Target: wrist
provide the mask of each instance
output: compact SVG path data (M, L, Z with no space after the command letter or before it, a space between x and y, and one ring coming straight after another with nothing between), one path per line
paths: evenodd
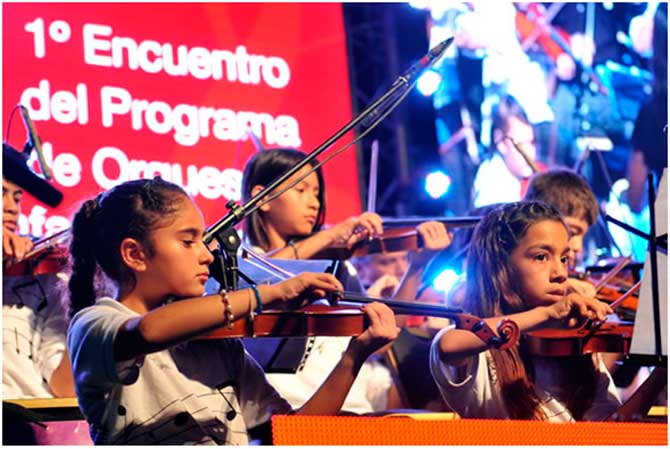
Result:
M253 313L258 314L262 313L263 309L263 304L262 297L259 290L258 286L254 285L251 285L251 291L252 296L250 300L250 313L253 317Z
M322 239L321 244L322 242L323 247L327 247L333 245L338 242L338 235L336 227L330 227L319 232L313 236L318 239Z
M346 351L344 353L342 359L342 363L346 364L356 370L360 369L370 353L364 345L360 341L358 338L351 339Z
M263 306L265 306L282 299L280 293L280 291L276 285L258 285L256 286L259 295L261 299Z

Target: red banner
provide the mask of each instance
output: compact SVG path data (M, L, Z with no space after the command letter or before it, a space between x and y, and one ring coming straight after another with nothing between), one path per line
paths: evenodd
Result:
M121 182L158 175L185 187L203 211L208 226L227 213L224 206L229 199L239 200L243 165L258 150L249 135L251 131L264 147L295 147L310 152L351 119L351 101L342 10L340 4L227 4L149 3L145 4L41 3L4 3L3 12L3 123L6 127L12 110L18 102L26 106L41 138L48 163L54 172L54 185L65 194L61 206L49 210L27 195L19 224L22 232L40 236L69 226L70 219L82 201ZM335 222L361 211L355 151L352 147L324 166L327 188L328 222ZM25 131L16 112L5 140L21 151L25 142ZM33 155L33 166L40 171Z

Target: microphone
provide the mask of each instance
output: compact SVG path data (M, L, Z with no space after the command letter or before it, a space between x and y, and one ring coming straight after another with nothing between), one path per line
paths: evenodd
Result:
M368 113L362 121L363 127L368 127L394 103L407 91L399 87L402 83L406 89L413 84L417 77L436 62L453 41L454 37L450 37L434 47L418 61L416 62L393 82L392 88L397 88L381 104Z
M21 187L31 194L40 201L52 207L56 207L63 200L63 194L50 183L36 174L28 167L26 154L15 149L8 144L3 142L2 171L3 177Z
M426 69L433 65L435 61L441 57L444 52L454 40L454 37L450 37L434 47L417 62L410 67L400 78L403 78L406 83L409 84L411 80L419 75Z
M27 109L24 105L19 104L19 110L25 127L27 132L27 141L24 148L24 153L28 156L33 148L37 152L38 160L42 173L46 179L52 179L52 174L51 170L46 162L42 149L41 141L36 131Z

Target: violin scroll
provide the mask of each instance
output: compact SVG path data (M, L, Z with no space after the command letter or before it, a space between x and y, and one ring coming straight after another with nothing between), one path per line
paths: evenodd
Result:
M497 325L498 334L497 336L484 320L478 317L469 314L459 313L452 318L456 323L456 327L460 329L467 330L473 333L483 341L487 345L497 349L507 349L515 345L518 341L520 334L520 330L517 323L508 319L504 319Z
M501 342L497 348L502 350L509 349L518 342L520 335L520 329L518 325L515 321L505 318L498 324L497 329Z

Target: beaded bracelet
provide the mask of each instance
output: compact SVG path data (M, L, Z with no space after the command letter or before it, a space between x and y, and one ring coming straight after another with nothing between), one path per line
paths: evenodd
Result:
M254 292L255 298L256 298L257 306L256 313L258 314L262 313L263 309L263 305L259 290L258 289L256 285L251 285L251 287Z
M221 289L219 292L219 296L221 297L224 307L224 324L228 329L232 329L233 325L234 317L228 295L226 289Z

